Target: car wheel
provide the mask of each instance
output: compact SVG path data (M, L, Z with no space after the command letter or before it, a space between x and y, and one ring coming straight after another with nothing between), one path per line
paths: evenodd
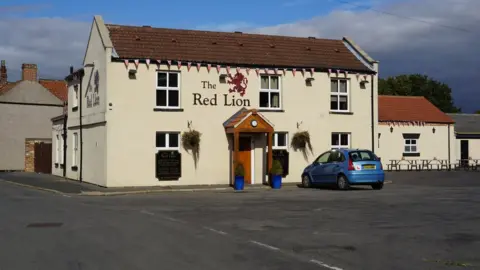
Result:
M337 188L341 190L348 190L349 188L349 184L347 178L343 175L339 175L337 179Z
M307 176L309 175L304 175L302 178L302 186L305 188L310 188L311 186L311 182L309 177Z
M380 190L382 189L384 184L382 183L375 183L377 184L373 184L372 187L374 190Z

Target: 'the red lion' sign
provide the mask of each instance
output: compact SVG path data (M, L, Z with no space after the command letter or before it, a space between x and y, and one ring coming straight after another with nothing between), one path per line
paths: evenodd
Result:
M231 85L232 85L229 90L229 93L235 92L239 93L242 97L245 95L248 83L248 79L241 73L237 72L233 77L231 74L228 74L229 80L226 82Z

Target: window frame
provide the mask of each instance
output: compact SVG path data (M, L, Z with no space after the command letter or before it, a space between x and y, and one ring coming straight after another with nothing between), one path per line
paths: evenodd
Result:
M259 109L264 110L282 110L283 106L282 101L282 84L281 75L269 74L260 74L260 80L259 101ZM278 93L279 95L279 107L271 107L271 97L270 93ZM262 92L264 93L268 93L268 99L269 107L262 107L260 103L260 96ZM278 80L278 89L271 89L271 77L276 77ZM268 77L268 87L270 88L266 89L262 88L262 84L261 83L262 77Z
M330 81L330 111L333 112L350 112L350 107L351 109L350 102L350 80L347 78L331 78ZM347 109L345 110L340 109L340 97L342 96L346 96L347 98ZM338 109L332 109L331 103L332 101L332 96L336 96L338 100L337 101ZM340 92L340 81L345 81L346 83L346 93ZM333 92L331 91L332 87L332 83L333 81L337 81L337 92Z
M72 109L74 109L78 107L78 103L79 85L77 84L73 86L73 90L72 105Z
M166 150L173 151L179 151L180 149L181 139L180 132L172 131L157 131L155 134L155 147L157 151L162 151ZM165 147L157 147L156 144L156 136L159 134L164 134L166 135L165 140ZM177 135L178 139L178 145L175 147L171 147L170 144L170 135L173 134Z
M335 146L330 142L331 146L331 149L340 149L351 148L351 133L345 132L332 132L331 135L330 141L332 141L332 137L335 135L339 136L338 141L339 141L339 145ZM347 145L342 145L341 142L341 135L347 135L348 143Z
M418 143L418 139L412 138L404 138L404 144L403 153L410 154L417 154L421 152L419 152ZM416 148L416 151L412 151L411 148L413 146L417 147ZM407 142L408 141L415 141L415 144L410 143L409 145ZM410 148L410 150L408 151L406 151L406 147L409 146Z
M274 132L273 135L272 139L273 139L272 145L272 149L275 150L288 150L289 140L289 136L288 132L283 132L279 131L281 132ZM285 135L285 146L278 146L278 135L280 134Z
M181 72L179 71L162 70L158 70L156 71L155 84L155 106L153 107L160 109L180 109L181 107ZM169 91L178 91L178 106L169 106ZM166 94L166 99L167 105L165 106L161 106L157 104L157 95L158 91L166 91L167 95ZM171 74L177 74L177 83L178 83L177 87L170 87L169 84L169 75ZM158 77L160 73L165 73L167 78L165 87L161 86L158 86Z
M72 167L75 166L77 166L77 156L79 143L78 136L78 132L74 132L72 138L73 142L72 143Z

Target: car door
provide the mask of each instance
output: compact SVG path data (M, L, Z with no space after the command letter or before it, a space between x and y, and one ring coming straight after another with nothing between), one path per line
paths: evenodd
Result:
M320 155L313 163L313 168L311 172L312 180L315 183L321 183L326 181L325 176L325 170L324 172L325 167L328 163L328 162L331 152L329 151Z
M343 154L339 151L332 151L329 157L329 158L328 162L324 165L323 169L325 182L330 183L335 183L337 180L337 176L339 172L341 169L341 165L344 160L344 158Z

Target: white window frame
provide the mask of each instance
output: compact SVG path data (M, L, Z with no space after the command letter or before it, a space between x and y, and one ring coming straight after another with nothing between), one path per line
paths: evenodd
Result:
M330 134L332 135L331 136L330 141L332 140L332 136L338 136L339 145L331 145L331 149L352 148L351 147L351 133L343 132L334 132ZM341 142L341 135L347 135L348 140L348 144L346 145L342 145Z
M155 92L155 108L166 109L177 109L181 108L181 73L177 71L157 71L157 74L155 82L156 89ZM169 90L178 91L178 106L169 106L168 102L169 98ZM161 106L157 105L157 92L159 91L166 91L167 95L166 94L166 99L167 105L165 106ZM165 73L167 78L166 83L166 87L159 87L158 84L158 75L161 73ZM169 87L169 74L173 73L171 74L177 74L177 78L178 86L176 87Z
M155 133L155 136L160 133L161 134L165 134L165 142L166 146L164 147L156 147L156 141L155 142L155 146L157 151L162 150L175 150L179 151L180 146L181 142L180 132L165 132L159 131ZM170 137L171 135L175 135L178 136L178 146L174 147L170 147ZM156 136L155 139L156 140Z
M73 87L74 91L73 89L72 105L72 108L74 108L78 107L78 97L79 91L78 87L79 88L78 84L76 85L74 85Z
M418 139L412 139L409 138L409 139L404 138L404 144L403 153L419 153L418 143ZM416 147L416 151L411 151L411 146L415 146ZM405 147L408 146L410 147L410 150L408 151L406 151ZM412 143L411 141L414 140L415 142L416 143ZM411 142L409 143L407 143L407 141L409 141Z
M332 78L330 81L330 91L329 89L330 95L330 111L335 112L350 112L350 80L342 78ZM347 98L347 109L345 110L340 109L340 97L342 96L346 96ZM337 101L338 109L333 109L331 108L332 96L336 96L337 97ZM340 81L345 81L346 83L346 93L340 92ZM331 92L332 86L332 81L337 81L337 92Z
M276 132L273 134L273 138L272 149L279 149L284 150L288 149L288 144L289 142L288 137L289 139L288 132ZM286 145L284 146L278 146L278 135L280 134L285 135L285 141ZM268 152L268 149L267 150Z
M263 110L281 110L283 106L282 105L282 90L281 92L282 86L282 82L281 77L280 75L262 74L260 76L260 83L259 104L259 108ZM261 107L260 104L260 94L261 92L265 92L269 94L268 95L269 107ZM279 107L270 107L271 105L271 97L270 93L279 93ZM278 88L280 89L271 89L271 77L277 77L278 81ZM262 76L263 77L268 77L268 89L263 89L261 83Z
M78 133L76 132L74 132L72 138L73 141L72 146L72 167L75 166L77 166L77 162L78 144Z
M55 163L58 164L60 160L60 148L61 150L60 141L60 136L61 136L58 132L56 135L56 150L55 159Z

